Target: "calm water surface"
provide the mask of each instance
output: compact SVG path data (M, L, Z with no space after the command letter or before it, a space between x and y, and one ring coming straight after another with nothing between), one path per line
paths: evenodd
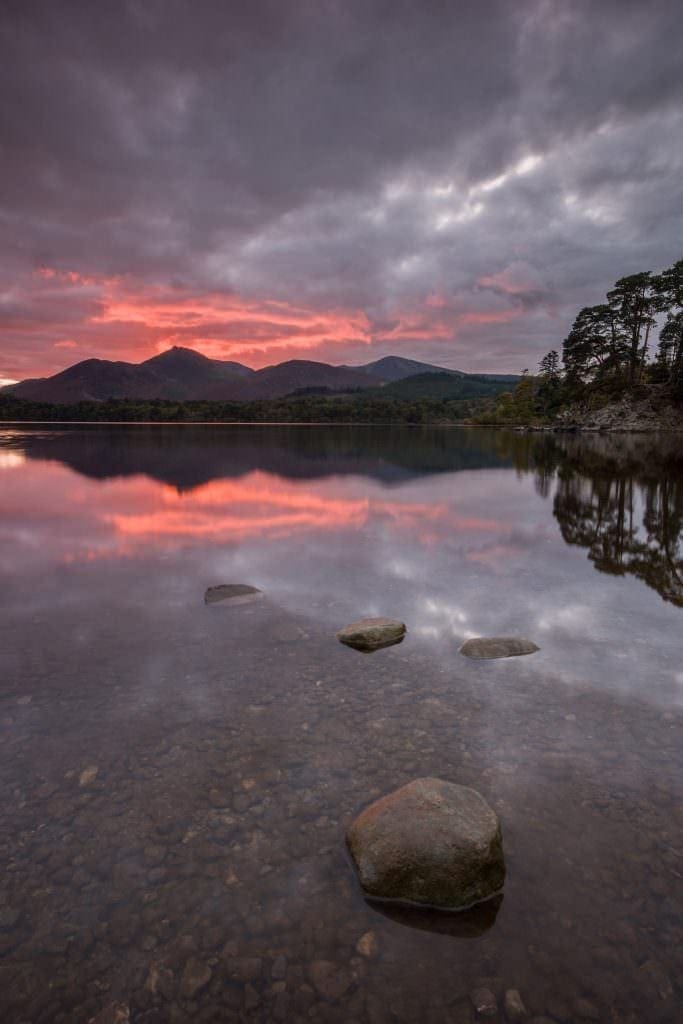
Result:
M462 429L206 427L0 428L0 788L0 1022L29 1024L214 1021L473 1022L471 992L483 985L497 996L500 1021L505 990L518 988L531 1019L634 1024L680 1020L682 829L683 452L680 439L541 437ZM346 857L343 831L368 801L418 776L435 776L478 788L501 816L508 874L503 902L471 916L386 911L363 901ZM410 630L403 644L365 656L338 644L333 633L349 621L365 615L399 616ZM464 637L525 634L542 647L531 657L475 664L456 653ZM258 605L203 605L205 587L222 582L250 582L267 594Z

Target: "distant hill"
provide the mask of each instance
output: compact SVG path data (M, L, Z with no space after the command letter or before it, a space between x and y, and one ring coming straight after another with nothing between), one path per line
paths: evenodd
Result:
M236 397L255 371L239 363L212 360L191 349L176 347L139 364L93 359L82 361L49 378L27 380L3 389L1 393L28 400L64 404L82 401L104 401L110 398L188 400L209 397Z
M27 380L3 389L0 393L31 401L67 404L82 401L105 401L109 399L162 400L186 401L197 400L250 400L278 398L302 388L313 388L332 391L359 390L375 386L376 382L359 371L307 360L292 360L256 371L237 362L212 360L193 350L176 347L139 364L92 359L81 362L49 378Z
M104 402L110 399L145 401L253 401L283 398L295 394L328 394L371 391L380 387L385 396L406 397L471 398L497 394L504 389L493 382L514 383L517 378L467 374L399 357L389 356L361 367L337 366L309 360L291 360L256 371L238 362L212 360L191 349L174 347L139 364L95 359L82 361L51 377L26 380L0 390L0 394L34 402L73 404L80 402ZM401 393L400 384L405 380L412 382Z
M487 375L455 374L451 372L427 372L398 380L381 388L377 393L383 397L390 397L403 400L415 400L425 398L444 400L472 399L494 397L505 391L511 391L519 377L500 378Z
M436 373L457 376L467 376L462 371L452 370L431 364L396 356L389 356L357 367L349 367L382 381L389 383L420 374Z
M320 362L301 360L290 360L255 372L249 382L249 387L240 397L251 399L279 398L304 389L327 390L334 392L352 391L371 388L376 383L355 369L342 366L334 366Z

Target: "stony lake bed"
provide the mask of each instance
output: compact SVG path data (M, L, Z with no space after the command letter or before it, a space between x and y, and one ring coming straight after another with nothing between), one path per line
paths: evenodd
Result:
M0 561L3 576L1 730L0 1020L20 1024L253 1020L365 1022L502 1020L675 1022L680 1002L682 846L680 517L683 512L683 479L675 450L661 466L644 451L604 440L515 437L500 431L234 428L6 428L0 438ZM506 872L502 898L463 915L369 903L363 898L343 839L356 814L377 798L421 776L475 788L501 819ZM409 629L401 643L365 654L338 643L336 632L361 616L397 616ZM531 656L477 661L457 653L464 640L476 636L529 636L541 648ZM261 600L204 604L207 587L245 581L262 591Z

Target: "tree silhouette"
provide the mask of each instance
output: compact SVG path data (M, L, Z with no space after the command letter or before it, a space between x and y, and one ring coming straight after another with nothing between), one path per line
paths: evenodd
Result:
M537 491L549 493L549 475L553 471L557 480L553 509L565 543L585 548L596 570L615 576L634 576L659 593L664 600L683 608L683 452L675 441L633 440L629 449L622 441L587 439L559 442L548 437L533 454Z

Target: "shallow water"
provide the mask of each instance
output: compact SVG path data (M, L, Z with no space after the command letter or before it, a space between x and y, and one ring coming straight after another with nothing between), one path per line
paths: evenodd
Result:
M678 443L650 438L561 438L453 428L96 427L0 428L0 702L2 815L0 819L0 1021L81 1024L118 1002L133 1022L227 1021L474 1021L471 993L483 985L497 996L500 1020L505 990L518 989L530 1015L559 1021L674 1022L681 993L681 732L683 681L683 456ZM508 877L502 904L468 917L374 907L362 900L346 855L343 832L356 811L372 799L418 776L435 776L476 787L501 816ZM365 655L338 644L334 632L366 614L401 617L410 630L403 644ZM477 635L523 635L540 644L539 654L501 661L473 662L456 653L463 639ZM207 586L234 581L262 588L265 600L237 607L202 603Z

